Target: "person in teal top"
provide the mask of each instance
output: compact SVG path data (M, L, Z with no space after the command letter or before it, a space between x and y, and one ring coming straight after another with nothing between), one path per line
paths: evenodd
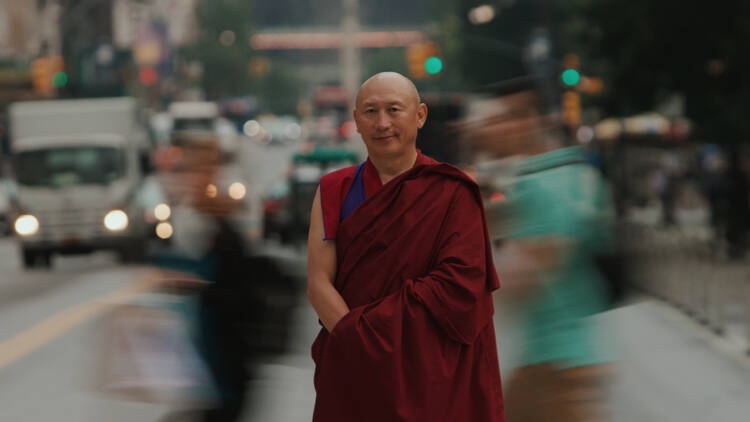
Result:
M492 146L495 157L518 157L515 181L504 193L502 221L495 222L501 229L497 258L497 268L503 288L499 295L517 295L520 303L520 327L523 340L521 362L507 383L506 415L509 422L596 421L605 419L602 411L612 355L600 347L607 329L599 326L594 316L608 308L608 287L595 262L596 255L610 253L614 245L611 219L613 214L607 188L598 171L587 163L582 149L577 146L566 146L559 119L545 107L545 93L540 91L539 79L521 78L490 87L494 98L487 103L492 109L480 132L483 144Z
M557 252L545 270L539 273L525 307L522 329L524 337L523 365L552 362L560 369L608 362L612 358L597 347L601 334L590 317L607 309L607 286L595 263L595 256L612 251L613 245L611 221L613 211L610 203L608 190L595 168L585 162L583 153L579 147L566 147L527 157L521 163L517 181L506 197L512 211L508 237L520 244L528 243L540 247L545 243Z

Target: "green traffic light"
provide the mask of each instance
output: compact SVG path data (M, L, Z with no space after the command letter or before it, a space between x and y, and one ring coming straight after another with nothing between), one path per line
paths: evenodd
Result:
M53 85L58 88L62 88L67 84L68 80L67 74L63 72L58 72L53 75Z
M578 84L581 78L580 74L577 70L573 69L567 69L562 72L561 78L563 83L568 86L574 86Z
M443 68L443 64L442 60L438 57L433 56L428 58L425 62L424 66L427 73L431 75L435 75L441 72L442 68Z

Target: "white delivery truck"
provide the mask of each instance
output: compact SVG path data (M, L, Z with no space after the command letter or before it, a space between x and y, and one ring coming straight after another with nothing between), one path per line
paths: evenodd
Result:
M132 98L116 98L50 100L13 103L9 109L12 163L15 185L11 197L15 210L14 228L21 245L23 265L28 268L37 265L50 266L52 253L70 254L105 249L115 250L125 259L134 257L142 251L151 233L144 216L146 209L137 199L144 171L142 154L148 150L148 138L139 118L138 102Z

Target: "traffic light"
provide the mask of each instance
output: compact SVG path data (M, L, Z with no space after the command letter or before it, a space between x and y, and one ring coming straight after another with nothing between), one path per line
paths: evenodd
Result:
M422 79L439 74L443 68L443 61L441 57L439 45L435 42L429 41L409 45L406 50L406 58L409 74L416 79Z
M581 117L581 98L579 93L574 91L565 91L562 96L562 119L564 124L570 127L575 127L580 125Z
M31 62L30 71L33 89L38 93L47 94L51 92L53 87L52 82L52 76L49 72L48 67L48 57L42 57L35 59Z
M577 54L566 54L563 58L563 70L560 76L561 81L565 89L562 96L562 123L571 128L579 127L581 120L581 95L577 90L582 78L580 71L580 62Z
M68 78L64 71L64 62L61 56L44 56L33 60L31 63L30 70L33 87L36 92L42 94L52 94L56 88L62 88L67 84Z
M443 67L443 63L441 58L436 56L431 56L425 60L424 67L426 72L431 75L436 75L440 73Z
M50 56L48 62L49 69L52 76L52 83L55 88L62 88L66 86L68 81L68 77L64 70L64 62L62 57L58 55L54 56Z
M581 79L580 68L580 62L578 56L575 54L566 54L563 58L563 65L564 69L561 74L561 79L563 84L567 87L575 87L579 83Z
M258 78L262 77L269 73L271 69L271 61L264 57L253 57L248 63L248 71L251 76Z
M562 82L567 86L571 87L575 86L580 82L581 78L580 73L575 69L570 68L564 70L561 75Z

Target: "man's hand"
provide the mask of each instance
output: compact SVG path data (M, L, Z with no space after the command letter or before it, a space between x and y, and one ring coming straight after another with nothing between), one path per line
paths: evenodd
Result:
M336 272L336 246L333 240L323 241L325 235L324 231L322 209L320 197L320 189L318 188L312 206L308 239L308 280L307 295L310 302L317 313L322 323L330 333L344 315L349 312L349 308L342 297L333 285Z

